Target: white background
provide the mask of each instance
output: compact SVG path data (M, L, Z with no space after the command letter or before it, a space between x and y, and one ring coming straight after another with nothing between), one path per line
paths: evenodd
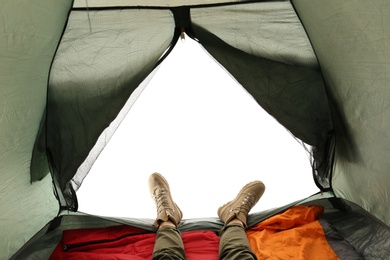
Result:
M175 48L161 66L147 87L138 99L96 162L77 193L79 202L79 211L105 216L154 218L156 213L154 203L150 197L147 183L149 175L154 172L162 173L169 182L173 198L182 210L185 218L217 217L217 208L234 197L244 184L256 179L262 180L266 186L265 194L252 212L266 210L308 197L319 191L314 183L308 156L303 148L286 129L264 111L248 93L218 64L205 52L199 44L188 38L183 42L178 42Z

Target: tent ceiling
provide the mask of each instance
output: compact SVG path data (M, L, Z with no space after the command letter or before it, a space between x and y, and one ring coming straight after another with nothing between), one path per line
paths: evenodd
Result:
M204 5L215 4L226 3L226 0L184 0L186 1L180 0L163 0L165 1L157 0L109 0L111 1L103 0L74 0L74 8L95 7L100 7L131 6L141 6L145 7L149 6L160 7L171 7L187 5ZM231 0L228 2L245 2L242 0Z

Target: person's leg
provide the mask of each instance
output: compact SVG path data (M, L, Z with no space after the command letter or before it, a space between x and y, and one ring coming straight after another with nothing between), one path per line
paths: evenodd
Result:
M258 201L265 191L265 187L263 183L259 181L255 181L247 184L243 187L234 200L231 201L222 206L218 210L218 215L225 225L220 234L219 259L228 260L232 259L249 260L257 259L256 255L252 251L248 240L245 231L247 227L247 217L249 212Z
M166 260L182 260L186 259L184 248L184 243L183 245L181 234L177 228L182 218L182 213L180 209L172 199L170 192L168 183L163 176L157 173L153 173L149 178L149 186L151 194L156 204L157 210L157 217L153 224L155 226L159 228L156 235L156 239L153 251L152 259L157 260L163 259Z
M185 254L184 247L181 235L178 229L174 226L170 226L161 226L158 230L156 235L156 239L153 251L152 260L181 260L186 259Z
M257 259L256 255L252 252L245 232L245 228L241 225L237 224L238 225L233 225L225 226L220 233L219 259L227 260L230 259L234 260L238 259L243 260L252 260Z

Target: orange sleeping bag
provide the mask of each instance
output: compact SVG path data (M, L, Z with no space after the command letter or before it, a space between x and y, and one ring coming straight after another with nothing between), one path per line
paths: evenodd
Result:
M322 226L317 219L322 215L324 209L320 206L295 206L282 213L274 216L266 220L247 230L247 235L252 249L257 256L259 260L264 259L281 260L292 259L297 260L301 259L320 260L334 260L339 259L328 243L323 230Z

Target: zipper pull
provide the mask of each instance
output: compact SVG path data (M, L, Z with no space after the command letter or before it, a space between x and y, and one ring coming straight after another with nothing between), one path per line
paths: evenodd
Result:
M182 26L181 29L181 33L180 37L182 42L185 42L185 30Z

